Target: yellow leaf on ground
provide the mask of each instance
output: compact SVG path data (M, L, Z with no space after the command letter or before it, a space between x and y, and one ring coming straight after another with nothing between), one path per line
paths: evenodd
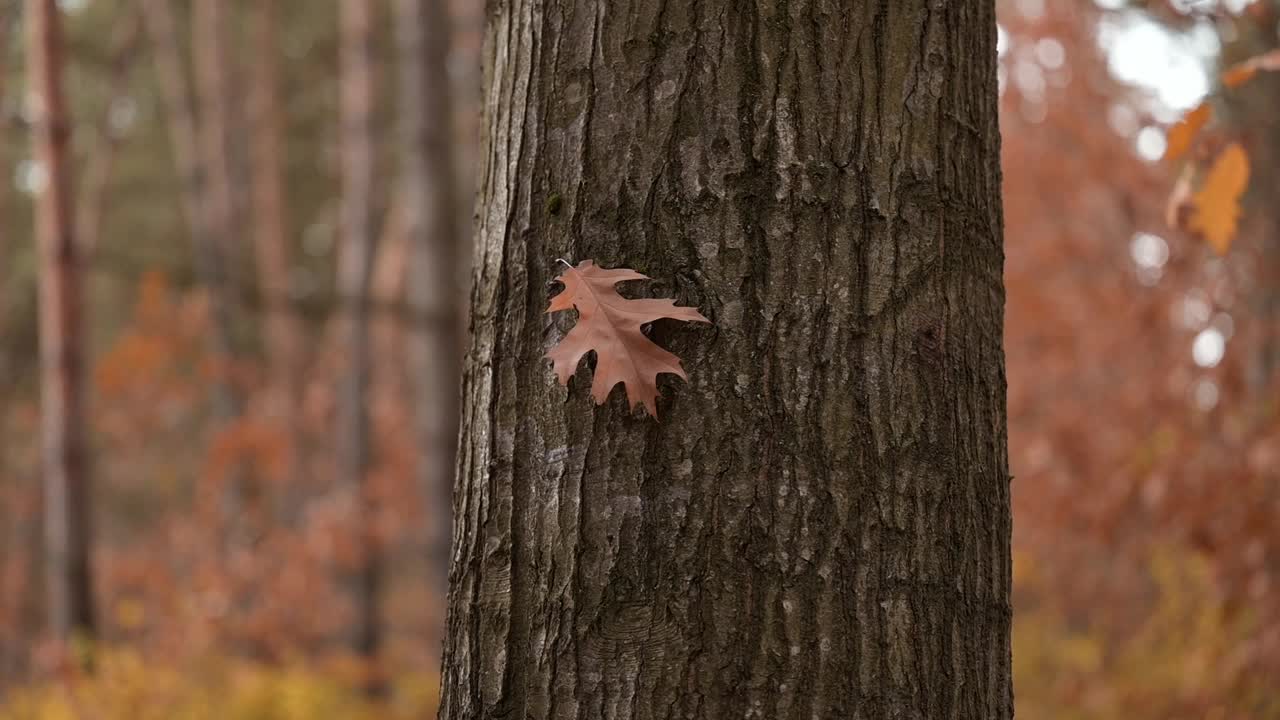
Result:
M1250 167L1248 158L1240 143L1232 143L1219 154L1209 171L1201 188L1192 199L1193 210L1189 225L1190 230L1199 234L1220 254L1226 254L1236 233L1238 221L1241 213L1240 200L1248 183Z
M1280 71L1280 49L1276 49L1257 56L1233 66L1224 71L1221 77L1222 82L1226 87L1235 88L1249 81L1260 71Z
M1163 160L1172 162L1178 159L1190 149L1198 133L1209 121L1212 117L1212 108L1206 101L1185 114L1167 133L1167 144Z

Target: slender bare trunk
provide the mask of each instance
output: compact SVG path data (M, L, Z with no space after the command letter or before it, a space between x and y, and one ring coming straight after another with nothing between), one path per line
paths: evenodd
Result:
M83 293L79 250L74 236L72 184L69 156L70 125L62 92L63 44L57 0L27 0L29 88L32 92L35 157L48 178L37 199L37 240L39 247L39 277L42 422L45 495L45 571L48 590L48 621L54 636L65 641L80 636L92 639L95 629L90 551L91 533L90 471L84 418Z
M207 183L207 175L200 158L195 103L187 76L186 62L180 48L171 0L141 0L145 27L149 37L162 102L167 118L167 129L181 188L181 199L190 235L196 247L197 270L202 273L219 272L220 254L207 252L211 242L207 217L202 201Z
M304 335L302 325L291 301L289 281L293 268L287 200L283 175L285 149L283 125L279 103L277 11L278 0L260 0L249 5L254 65L250 78L251 177L254 218L254 244L259 288L265 310L263 332L271 379L267 397L267 415L277 422L286 440L285 478L292 484L298 480L299 415Z
M21 493L14 487L12 506L4 506L5 514L13 519L6 533L9 538L0 561L0 569L4 574L4 579L13 578L5 586L19 588L10 598L13 619L23 619L23 609L29 590L26 583L29 561L34 549L26 543L28 528L32 521L32 509L20 506ZM5 62L9 57L9 33L19 4L6 0L0 6L0 132L4 132L8 119L4 116L8 103L8 88L5 84L9 69ZM0 139L0 268L6 268L9 263L9 233L3 231L10 226L5 223L5 201L8 196L10 172L9 163L8 144ZM24 623L14 628L14 642L8 647L0 647L0 677L17 676L23 664L23 652L18 649L25 646ZM0 339L4 337L5 320L8 319L9 308L5 303L5 280L8 275L0 269ZM0 377L5 377L9 358L3 343L0 343ZM6 411L8 404L0 405L0 433L9 433ZM0 456L0 477L8 477L9 470L4 456ZM4 680L0 679L0 693L4 693L5 685ZM0 382L0 396L5 388Z
M371 359L369 349L370 288L374 250L373 221L373 129L372 6L367 0L343 0L340 7L341 39L340 64L341 159L342 194L341 217L342 235L337 278L346 343L339 413L338 443L340 481L351 500L359 548L355 567L347 570L346 584L356 613L350 632L350 646L356 653L370 661L375 660L380 646L379 597L381 581L380 551L374 536L369 492L365 486L371 462L368 401Z
M1251 81L1243 93L1230 93L1224 98L1229 109L1249 128L1252 165L1250 185L1255 211L1246 211L1242 234L1257 237L1257 246L1240 248L1251 256L1247 261L1253 268L1253 277L1242 298L1249 310L1242 317L1241 328L1250 338L1250 355L1245 361L1245 378L1250 395L1259 398L1271 398L1280 382L1280 217L1269 202L1280 190L1280 122L1274 110L1280 102L1280 78L1271 73L1263 73ZM1242 61L1269 51L1280 45L1280 2L1255 8L1258 14L1224 50L1224 58L1231 57L1227 62Z
M406 321L405 302L406 281L410 251L405 224L406 208L405 194L402 187L393 197L385 212L377 247L371 279L371 332L374 351L377 355L386 357L388 370L403 370L403 339L410 322ZM383 383L391 391L399 393L403 390L398 383ZM374 373L378 372L379 365L375 364Z
M383 423L393 423L395 427L409 427L412 421L413 403L405 400L410 396L409 366L406 357L406 340L411 331L411 323L407 316L405 299L408 261L410 249L404 226L405 205L403 192L398 190L394 194L384 213L376 245L370 284L370 338L372 357L370 371L375 379L371 384L369 402L372 409L371 426L377 428Z
M9 126L9 118L6 111L8 104L6 79L8 70L6 62L8 55L12 24L17 14L18 2L6 2L0 6L0 132L6 131ZM0 228L5 228L7 202L12 174L5 143L0 142ZM6 275L0 272L0 338L3 338L8 318L8 308L6 302L7 291L4 282ZM0 264L7 265L11 248L9 241L11 234L7 232L0 232ZM8 350L0 342L0 377L7 375L8 357Z
M87 262L91 262L98 247L103 219L106 193L118 146L123 136L115 124L116 103L127 94L135 58L139 47L141 18L136 5L129 5L114 20L111 31L107 102L98 126L94 144L89 148L84 169L76 222L77 237Z
M414 401L417 418L417 474L427 504L429 569L442 607L447 584L452 518L451 498L454 484L462 350L462 333L459 297L462 291L454 165L451 125L452 117L447 67L449 36L447 8L441 0L396 0L400 75L400 102L406 230L411 244L408 293L412 326L410 379L417 386Z
M213 321L210 351L218 368L213 387L214 412L220 424L224 427L239 420L243 413L243 400L231 374L236 358L234 295L227 276L226 261L212 218L217 214L206 200L209 185L207 169L201 157L194 100L178 38L171 0L141 0L145 26L152 45L156 73L167 117L168 131L181 187L181 198L190 233L196 273L209 294ZM224 520L229 532L238 522L240 490L240 477L231 477L225 497Z
M228 0L192 0L192 55L196 90L199 152L208 178L204 200L209 217L210 228L226 261L226 280L234 292L237 286L234 261L240 254L243 222L237 199L231 135L233 125L229 78L232 74L227 48Z
M41 554L43 547L40 521L40 487L15 483L4 489L7 501L3 509L8 522L3 529L6 538L3 556L0 560L0 581L7 590L0 604L4 606L4 618L12 624L4 632L7 643L0 643L0 698L8 686L24 678L30 659L28 649L32 646L41 624L41 610L46 605L41 581ZM12 469L0 466L0 472L6 473ZM0 429L13 430L1 424Z

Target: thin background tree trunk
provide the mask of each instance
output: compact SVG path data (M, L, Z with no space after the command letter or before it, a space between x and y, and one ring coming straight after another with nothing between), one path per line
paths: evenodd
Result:
M484 140L469 357L467 361L441 718L466 719L814 718L1007 720L1013 716L1010 651L1010 506L1002 336L1004 295L994 3L990 0L843 2L496 0L487 6ZM689 381L662 380L661 422L629 412L620 389L600 408L591 403L589 363L562 389L543 358L571 321L544 313L559 258L635 268L655 279L626 291L667 296L700 309L715 326L655 322L652 337L683 358Z
M1242 316L1241 329L1255 334L1248 346L1254 348L1245 362L1245 378L1250 396L1262 398L1271 397L1280 378L1280 218L1270 200L1276 196L1280 181L1280 123L1274 111L1280 99L1280 79L1274 73L1260 73L1248 83L1246 92L1225 94L1223 101L1237 123L1248 126L1248 146L1251 157L1250 196L1241 227L1241 235L1259 238L1257 247L1236 245L1234 252L1245 252L1252 273L1242 297L1248 312ZM1257 8L1258 14L1253 21L1242 23L1235 39L1223 48L1222 65L1226 67L1280 47L1280 28L1275 21L1280 14L1280 3L1274 3L1268 8Z
M462 350L460 241L456 225L457 199L451 128L452 118L447 66L449 43L448 11L441 0L396 0L399 51L401 132L406 231L410 240L408 296L412 320L410 381L416 386L418 473L427 506L429 564L434 584L443 593L447 583L452 520L451 498L455 474Z
M48 591L48 621L54 636L65 641L77 636L92 639L95 632L94 604L90 555L91 523L90 468L85 428L84 345L82 268L74 231L73 189L69 153L70 128L62 88L64 54L60 14L55 0L27 0L29 89L32 93L34 156L45 172L46 182L38 194L36 223L39 252L39 324L41 364L41 403L45 499L45 575Z
M388 375L403 371L404 336L412 325L405 300L408 259L410 252L405 225L406 203L404 189L400 188L395 192L383 216L371 277L372 348L377 355L384 356ZM403 398L403 383L386 381L383 385L386 392L396 393L398 397ZM381 366L375 362L374 373L381 372Z
M8 133L11 124L9 90L6 82L8 70L7 63L12 26L18 15L19 3L15 1L0 3L0 132ZM6 143L0 141L0 187L0 227L6 227L9 193L13 174ZM6 279L6 273L0 273L0 340L4 337L9 312ZM12 250L9 233L0 232L0 263L8 264ZM8 374L8 351L0 342L0 377Z
M239 296L235 274L236 260L240 257L243 239L243 216L237 202L232 138L233 118L233 100L230 79L233 75L227 44L229 17L227 0L193 0L191 8L191 44L198 112L198 146L207 175L207 183L204 201L208 211L210 228L226 260L227 280L234 293Z
M38 626L41 601L40 572L42 545L42 524L37 520L40 510L38 499L42 488L17 487L9 494L6 514L13 519L6 531L6 541L2 559L5 587L20 588L9 596L9 609L20 624L15 630L13 646L0 648L0 677L20 678L27 668L28 654L24 649ZM0 132L8 132L11 120L7 62L13 25L19 15L20 3L16 1L0 2ZM7 143L0 142L0 228L9 227L7 209L12 169L7 151ZM0 271L0 340L4 337L9 315L7 300L6 273ZM0 232L0 267L6 266L11 257L10 233ZM0 342L0 377L8 374L8 352ZM7 458L0 457L0 474L8 475L11 469L6 465ZM4 426L8 417L0 413L0 432L11 432ZM0 383L0 403L6 388ZM6 684L0 680L0 693Z
M155 70L167 119L168 131L180 183L181 198L190 233L196 274L209 295L213 321L210 350L218 370L213 382L214 412L221 426L226 427L238 421L243 416L244 401L230 373L238 357L235 335L235 307L234 294L226 273L226 260L211 219L212 213L206 198L209 183L207 169L201 158L194 100L178 38L172 7L169 0L141 0L145 26L152 45ZM229 534L238 521L240 477L229 478L223 520Z
M347 569L345 582L356 613L350 628L350 649L370 662L370 671L381 644L379 601L381 582L381 552L375 537L370 493L366 485L371 462L368 397L370 382L370 286L374 254L373 215L373 78L372 55L373 9L367 0L343 0L340 7L340 75L342 208L341 212L342 235L337 278L345 337L337 444L339 480L351 499L357 543L355 567ZM372 678L369 689L379 689Z
M197 107L198 151L205 169L207 181L202 199L213 241L222 258L222 282L229 298L240 298L242 293L237 271L243 254L244 222L238 199L238 186L232 132L236 124L233 118L232 69L227 36L230 17L228 0L193 0L191 7L191 37ZM248 541L251 483L249 465L244 462L232 463L222 494L224 531L228 551L244 549ZM236 360L242 355L236 348L228 358L232 361L223 371L230 374L229 383L235 383ZM245 399L237 397L232 422L241 418L246 408ZM233 323L229 337L234 349L237 342Z
M283 172L285 146L281 113L278 101L279 87L277 15L279 3L275 0L260 0L250 5L249 16L254 67L249 74L250 84L251 173L254 220L254 243L259 286L266 313L263 331L271 378L268 394L268 415L279 424L286 438L286 480L291 484L301 481L298 458L300 435L299 407L301 402L304 341L303 327L291 301L290 280L293 269L291 234Z
M25 677L31 660L29 649L36 640L42 623L41 614L46 605L41 580L42 527L39 521L41 487L28 483L14 483L0 491L5 493L3 511L12 519L3 529L4 545L0 552L0 581L9 589L0 603L4 609L4 616L15 621L8 634L10 642L0 645L0 696L11 686ZM13 477L9 468L0 468L7 477Z
M131 73L140 44L141 18L136 5L130 5L118 14L112 24L111 34L107 100L93 144L87 152L76 222L77 234L86 261L91 264L99 244L107 189L122 133L114 126L116 103L128 94Z

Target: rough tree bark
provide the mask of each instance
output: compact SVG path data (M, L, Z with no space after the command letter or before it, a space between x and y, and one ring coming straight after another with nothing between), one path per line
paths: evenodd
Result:
M467 356L441 718L805 718L1010 718L1010 518L1002 332L1004 294L994 9L992 0L606 2L497 0L490 4L485 53L485 129L470 349ZM604 407L591 405L586 362L567 391L558 386L543 356L568 324L543 313L559 258L635 268L656 279L642 289L700 308L715 327L655 324L653 337L683 358L690 382L664 382L660 423L628 412L618 388Z
M356 613L350 627L350 648L368 660L376 659L381 643L379 608L381 561L379 548L373 537L371 498L365 486L371 462L368 398L370 381L370 288L374 254L373 211L374 152L373 147L373 78L372 57L373 7L365 0L343 0L340 6L341 39L340 66L341 156L341 208L342 242L337 281L342 311L344 364L337 437L339 481L349 494L354 514L352 527L358 538L354 567L346 568L344 581Z
M443 590L447 582L452 517L451 500L456 454L463 329L460 322L459 239L455 220L457 197L452 145L450 91L447 72L449 33L447 7L439 0L396 0L400 63L400 100L406 228L411 244L408 295L412 318L411 381L416 384L415 409L418 415L417 440L419 485L427 501L429 565L436 585Z
M39 325L41 368L41 417L43 434L45 577L48 590L48 622L53 635L63 641L78 637L93 638L95 627L90 551L91 527L90 473L84 414L85 394L82 267L74 232L73 185L70 174L70 126L62 89L64 49L57 0L27 0L29 90L32 96L34 154L47 179L37 198L37 239L39 254Z

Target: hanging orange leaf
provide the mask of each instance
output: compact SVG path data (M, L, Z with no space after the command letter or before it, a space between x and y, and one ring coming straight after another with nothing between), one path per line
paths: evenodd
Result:
M1223 72L1221 79L1226 87L1235 88L1249 81L1260 71L1280 71L1280 48L1262 54L1235 65Z
M1236 233L1238 221L1241 213L1240 200L1248 184L1250 169L1248 158L1240 143L1232 143L1219 154L1209 171L1201 188L1192 198L1192 212L1189 222L1189 229L1199 234L1220 254L1226 254Z
M1170 162L1177 160L1189 150L1198 134L1212 117L1212 107L1205 101L1185 114L1167 133L1167 144L1163 159Z
M678 357L650 341L641 330L642 325L664 318L696 322L710 322L693 307L677 307L673 299L627 299L618 294L615 285L626 280L648 279L645 275L626 268L604 269L585 259L578 266L569 268L557 278L566 288L551 300L547 313L577 308L578 323L547 355L552 361L560 383L565 386L587 352L595 351L597 359L591 392L597 404L603 404L616 384L623 382L630 408L640 403L656 418L657 374L670 373L687 379Z

